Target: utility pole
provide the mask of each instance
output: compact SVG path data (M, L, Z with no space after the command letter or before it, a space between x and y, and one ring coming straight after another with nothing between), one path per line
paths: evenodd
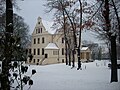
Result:
M8 74L9 76L9 65L11 61L11 58L12 54L11 56L12 50L11 46L12 47L11 37L12 39L13 31L13 13L12 0L6 0L6 25L5 38L4 43L5 41L4 55L4 59L2 61L2 73L1 86L1 90L10 90L10 84Z

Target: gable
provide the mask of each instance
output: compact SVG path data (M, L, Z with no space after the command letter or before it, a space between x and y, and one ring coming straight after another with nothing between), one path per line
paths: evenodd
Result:
M33 35L48 34L49 34L46 30L46 29L43 24L42 21L41 17L38 17L36 25L32 34Z

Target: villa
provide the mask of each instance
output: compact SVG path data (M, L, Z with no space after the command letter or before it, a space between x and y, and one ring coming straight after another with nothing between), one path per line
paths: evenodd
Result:
M32 53L33 57L32 61L28 59L27 63L31 64L44 65L50 64L63 63L65 62L65 54L66 52L65 47L64 34L62 32L52 33L48 30L47 31L42 21L41 17L38 17L36 25L34 30L32 34L32 38L31 45L28 50L31 55ZM91 59L91 52L89 48L87 47L81 47L81 61L83 62ZM77 61L77 52L75 55L75 61ZM72 55L71 56L72 58Z

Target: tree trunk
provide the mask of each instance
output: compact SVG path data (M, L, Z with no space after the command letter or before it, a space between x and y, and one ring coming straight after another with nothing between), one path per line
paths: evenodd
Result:
M63 26L64 30L64 34L65 44L65 53L66 65L68 65L68 61L67 54L67 43L66 30L66 19L64 9L63 11L63 15L64 19L63 17L64 21L64 24L63 22L64 28Z
M81 69L81 62L80 58L81 60L80 55L80 49L79 47L77 51L78 53L78 66L77 70Z
M112 36L112 33L110 32L111 28L110 29L111 26L109 16L110 11L109 13L110 9L109 8L109 0L105 0L105 7L104 5L105 9L105 14L104 12L105 15L104 16L106 24L106 31L109 37L111 44L111 48L110 52L111 56L111 82L117 82L118 81L117 70L117 60L116 47L116 36Z
M80 8L80 12L81 10L80 15L80 24L79 29L80 27L79 32L79 44L77 49L78 55L77 54L78 58L78 66L77 70L81 69L81 59L80 55L81 49L80 50L81 46L81 34L82 26L81 28L82 24L82 4L81 0L79 0Z
M71 52L70 50L69 57L69 66L71 66Z
M71 66L71 51L69 43L68 42L69 54L69 66Z
M11 48L12 44L11 39L13 31L13 13L12 0L6 0L6 30L5 35L6 39L5 37L5 42L4 57L5 58L2 62L2 78L1 83L2 81L1 86L2 89L0 90L10 90L10 84L8 75L9 73L9 64L11 61L11 57L12 49Z
M118 82L117 69L117 60L116 47L116 36L111 36L111 40L110 38L111 42L111 82Z
M75 55L74 57L75 50L73 48L72 53L72 68L76 67L75 66Z
M68 59L67 55L68 51L67 48L68 50L67 45L65 40L65 53L66 65L68 65Z

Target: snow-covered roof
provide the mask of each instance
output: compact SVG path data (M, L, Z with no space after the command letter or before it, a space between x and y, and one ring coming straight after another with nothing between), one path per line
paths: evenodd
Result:
M50 43L44 48L47 49L59 49L55 43Z
M54 23L49 21L43 20L42 21L42 22L44 26L46 29L47 32L48 30L48 33L53 34L57 31L55 30L53 30L52 26L53 24Z
M81 50L87 50L89 48L87 47L82 47Z

